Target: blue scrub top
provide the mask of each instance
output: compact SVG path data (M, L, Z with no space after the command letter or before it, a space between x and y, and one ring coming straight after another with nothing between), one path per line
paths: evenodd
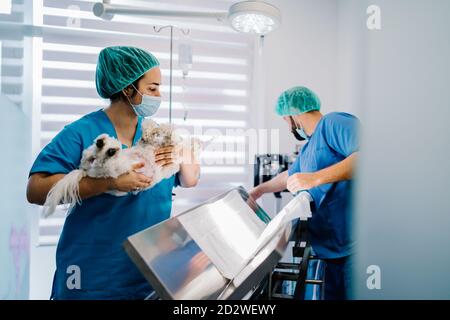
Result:
M126 238L133 234L169 218L172 204L172 189L180 183L176 175L162 181L149 190L120 197L107 194L103 194L83 200L81 205L76 205L67 217L59 241L56 254L56 270L53 283L52 295L53 299L144 299L152 290L148 283L135 266L123 249L122 245ZM90 146L98 135L105 133L117 139L117 134L111 121L103 110L97 110L66 126L40 153L31 168L30 175L39 172L54 174L61 173L65 174L79 167L83 150ZM72 283L74 273L72 265L80 269L80 289L71 289L66 285ZM141 138L141 125L143 118L139 117L133 145Z
M326 184L308 190L315 201L312 207L313 214L308 224L308 234L312 247L319 258L330 259L344 257L351 254L353 243L351 236L351 194L352 180ZM331 113L322 117L311 137L302 148L296 160L289 168L289 175L302 172L316 172L339 162L358 150L358 134L359 121L355 116L345 113Z

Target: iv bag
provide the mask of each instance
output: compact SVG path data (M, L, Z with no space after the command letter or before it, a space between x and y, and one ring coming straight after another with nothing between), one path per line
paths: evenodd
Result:
M179 67L182 71L183 73L183 77L186 77L188 75L189 71L192 67L193 61L193 53L191 41L189 37L185 35L185 37L180 38L178 46L178 59Z

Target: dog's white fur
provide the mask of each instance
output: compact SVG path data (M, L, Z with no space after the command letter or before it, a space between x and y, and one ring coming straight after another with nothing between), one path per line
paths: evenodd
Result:
M167 124L158 125L154 120L147 119L142 122L142 136L136 146L123 150L119 141L105 134L98 136L92 145L83 151L79 169L72 171L54 185L48 194L44 207L44 216L47 217L55 211L57 204L68 203L71 209L76 203L80 204L79 185L80 180L86 176L94 178L116 178L123 174L131 171L134 163L143 162L145 166L137 171L152 179L151 185L147 189L151 188L162 180L170 177L179 171L184 150L192 150L194 155L194 161L198 161L200 155L201 143L198 139L182 139L171 125ZM155 150L169 146L174 146L173 163L163 167L156 164L155 157ZM128 193L114 190L107 192L116 196L123 196Z

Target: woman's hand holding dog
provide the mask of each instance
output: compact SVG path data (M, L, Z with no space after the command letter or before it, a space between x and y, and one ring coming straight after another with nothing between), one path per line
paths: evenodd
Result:
M122 175L115 179L110 178L110 190L116 190L124 192L128 192L137 191L141 189L144 189L150 186L152 179L140 173L135 171L143 167L144 167L144 163L141 162L133 165L133 170L129 172Z
M175 160L176 152L174 151L176 151L174 146L166 146L168 147L163 147L156 150L155 151L155 163L162 167L173 164Z

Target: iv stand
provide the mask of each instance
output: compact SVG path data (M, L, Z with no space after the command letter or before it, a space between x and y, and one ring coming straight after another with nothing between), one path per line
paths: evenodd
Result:
M191 31L188 29L184 29L178 28L172 25L168 25L160 27L153 26L153 28L156 33L160 33L163 29L169 28L170 30L170 66L169 87L169 123L172 123L172 96L173 74L173 32L174 28L176 28L180 30L184 35L188 35Z

